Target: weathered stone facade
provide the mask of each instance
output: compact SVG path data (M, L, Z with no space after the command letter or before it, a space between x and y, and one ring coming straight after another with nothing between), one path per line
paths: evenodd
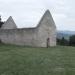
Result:
M47 47L47 45L50 46L56 46L56 27L51 15L48 9L43 16L41 20L37 26L38 27L32 28L27 28L15 29L16 27L13 29L13 27L9 28L9 27L5 29L4 27L4 29L0 29L0 39L3 43L8 44L23 45L27 46L40 47Z

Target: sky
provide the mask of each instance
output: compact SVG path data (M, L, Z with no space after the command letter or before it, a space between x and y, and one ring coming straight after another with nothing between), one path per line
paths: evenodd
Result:
M71 31L75 31L75 0L0 0L0 15L2 16L2 20L5 21L7 20L9 16L12 16L15 22L19 28L28 27L35 27L37 25L45 11L48 9L49 9L55 22L57 29L58 30L64 30Z

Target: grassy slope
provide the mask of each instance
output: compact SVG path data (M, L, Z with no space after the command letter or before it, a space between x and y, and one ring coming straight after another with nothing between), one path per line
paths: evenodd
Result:
M33 48L23 47L8 45L0 45L0 75L75 75L75 48L73 47L63 47L47 48Z

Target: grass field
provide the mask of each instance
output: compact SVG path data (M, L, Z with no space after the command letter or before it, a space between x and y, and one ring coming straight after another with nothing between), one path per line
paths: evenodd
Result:
M38 48L24 47L9 45L4 45L0 44L0 75L75 75L75 48L73 47L63 47L59 46L52 48Z

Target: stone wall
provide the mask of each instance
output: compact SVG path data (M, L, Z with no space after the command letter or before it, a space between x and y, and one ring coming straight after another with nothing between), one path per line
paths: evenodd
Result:
M41 30L40 28L34 28L20 29L3 29L5 30L1 29L0 32L0 38L1 42L5 43L6 44L10 44L20 45L24 46L22 45L26 46L39 47L47 47L47 40L48 36L49 36L47 31L45 30L43 30L43 26ZM53 33L51 29L50 40L50 46L56 46L56 35L54 30Z
M29 28L30 29L3 29L5 30L1 29L0 32L0 39L3 43L10 44L23 45L31 46L35 46L36 45L35 42L36 32L38 31L35 31L34 27L33 29Z
M49 37L49 46L56 46L56 27L53 19L49 11L47 10L45 14L44 14L37 27L38 29L38 34L37 38L38 36L37 40L38 38L38 42L39 44L38 45L42 47L46 47L47 45L47 40Z

